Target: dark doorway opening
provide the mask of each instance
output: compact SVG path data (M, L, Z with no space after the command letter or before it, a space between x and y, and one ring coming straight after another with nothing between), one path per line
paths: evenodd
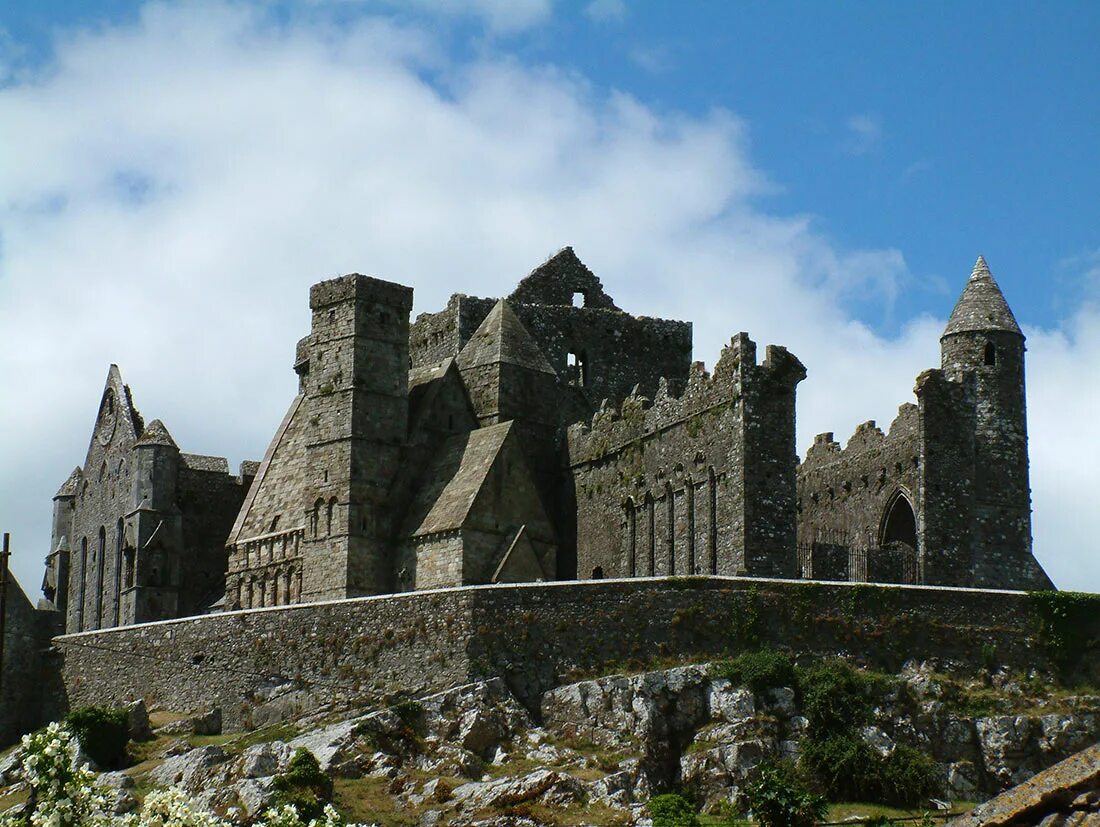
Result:
M891 502L884 525L882 539L882 546L887 547L894 544L902 544L915 550L917 546L917 536L915 515L910 501L904 494L898 493Z

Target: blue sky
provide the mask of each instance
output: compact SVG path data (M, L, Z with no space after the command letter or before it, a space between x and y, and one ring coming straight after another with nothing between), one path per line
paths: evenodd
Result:
M439 13L432 5L356 2L264 5L287 25L318 16L345 21L376 14L432 29L457 60L502 52L529 66L549 65L580 74L593 84L595 94L611 89L624 90L658 111L703 115L716 108L730 109L746 122L751 156L772 185L762 203L779 212L805 214L842 245L902 246L909 273L895 307L851 299L860 319L887 333L918 312L941 313L945 296L953 296L961 264L983 251L994 261L1012 262L999 276L1021 318L1048 327L1072 312L1091 285L1082 277L1095 263L1100 214L1100 49L1100 5L1090 2L873 3L773 2L517 3L517 22L494 26L493 13ZM11 3L0 12L0 24L27 63L48 61L55 32L136 20L143 3L108 0L88 2Z
M1036 552L1061 587L1100 590L1099 521L1088 498L1100 460L1097 392L1086 382L1100 367L1100 5L1093 3L656 3L511 0L267 3L39 2L0 6L0 324L27 345L0 365L24 390L25 404L0 412L0 523L16 533L20 579L35 586L48 537L49 497L82 457L107 364L118 361L146 418L161 417L186 451L257 459L294 390L286 355L307 324L303 298L309 282L355 269L416 286L418 312L440 307L452 291L498 296L555 248L572 243L628 311L695 319L697 357L712 364L723 341L743 328L760 341L789 344L811 374L799 391L799 449L826 429L844 441L858 422L874 417L885 429L920 369L937 364L937 335L978 253L985 255L1028 336Z

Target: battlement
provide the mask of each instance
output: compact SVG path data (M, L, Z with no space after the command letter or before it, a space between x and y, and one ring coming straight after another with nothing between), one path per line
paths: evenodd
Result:
M397 283L355 273L315 283L310 289L310 309L317 310L335 304L351 300L365 300L387 305L411 312L413 297L413 289Z
M681 425L696 433L706 427L705 417L737 403L749 391L790 392L805 375L805 369L800 361L783 346L767 345L764 362L757 365L757 345L743 332L732 338L730 344L723 348L712 375L699 360L691 364L686 383L678 394L664 377L659 382L655 396L651 399L641 394L638 387L617 406L605 399L589 422L574 424L568 431L569 456L571 465L594 461L607 454L617 452L624 446Z
M886 433L872 419L858 425L845 446L835 440L833 431L816 435L813 442L800 466L800 474L808 475L818 470L850 461L856 457L885 450L889 444L901 441L910 441L915 438L919 425L917 404L905 403L899 406L897 414Z

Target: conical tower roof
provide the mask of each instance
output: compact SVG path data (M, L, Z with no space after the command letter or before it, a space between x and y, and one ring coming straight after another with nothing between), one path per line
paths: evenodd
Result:
M969 279L951 314L943 335L947 336L967 332L1005 331L1023 335L1014 316L983 257L979 256Z
M460 369L500 363L514 364L533 371L552 374L556 373L540 348L506 301L502 298L492 309L459 354L456 361Z
M159 419L155 419L149 424L136 442L137 445L160 445L172 447L178 447L165 426Z

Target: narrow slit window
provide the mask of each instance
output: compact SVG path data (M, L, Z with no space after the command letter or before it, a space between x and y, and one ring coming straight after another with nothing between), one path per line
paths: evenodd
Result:
M985 344L984 355L984 364L987 366L992 366L996 365L996 349L992 341Z

